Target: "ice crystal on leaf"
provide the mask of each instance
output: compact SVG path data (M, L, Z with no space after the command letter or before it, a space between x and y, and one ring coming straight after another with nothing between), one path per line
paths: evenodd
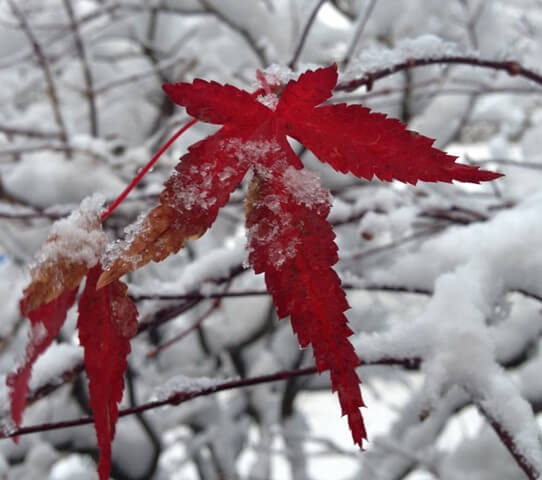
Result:
M32 281L25 290L21 306L22 313L26 314L44 304L49 303L66 290L76 288L84 277L89 268L93 267L99 260L107 243L107 239L101 227L100 216L105 198L98 194L82 200L80 207L69 216L54 223L47 240L40 252L37 263L32 267L31 272Z

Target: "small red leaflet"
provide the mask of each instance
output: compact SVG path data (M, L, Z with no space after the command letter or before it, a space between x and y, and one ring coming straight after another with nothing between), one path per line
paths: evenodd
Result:
M127 366L127 357L130 352L130 340L138 332L137 308L127 296L127 286L118 280L101 289L96 290L96 283L102 271L101 265L98 264L89 271L86 284L79 303L78 329L80 342L84 349L84 362L89 381L90 404L94 414L94 421L100 452L100 460L98 470L101 480L108 480L111 466L111 442L115 433L115 427L118 417L118 404L122 398L124 386L123 376Z
M38 357L48 348L59 333L70 307L74 304L77 293L77 289L65 291L52 301L33 310L28 315L31 322L30 338L26 348L24 363L16 371L7 377L7 384L10 390L11 414L13 421L17 426L21 424L23 412L25 408L29 382L33 365ZM20 304L21 311L25 311L24 298Z

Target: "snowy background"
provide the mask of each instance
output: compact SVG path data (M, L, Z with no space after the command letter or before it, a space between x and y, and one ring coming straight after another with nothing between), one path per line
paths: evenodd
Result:
M341 260L336 267L348 292L353 342L361 359L374 365L361 367L369 440L366 453L355 449L326 375L302 377L217 394L119 420L114 448L112 478L122 480L151 479L344 480L514 479L535 478L542 470L542 450L537 416L542 408L540 337L542 333L542 84L492 69L445 63L407 70L376 80L371 90L337 91L332 101L361 103L401 120L465 162L500 171L507 176L483 186L420 183L414 187L337 175L295 144L305 165L317 171L336 197L329 220L335 225ZM343 82L413 59L459 56L496 61L513 61L538 72L542 50L542 3L538 0L63 0L0 0L0 376L12 371L27 344L28 324L16 307L29 276L28 269L54 220L64 217L85 197L99 191L111 202L165 140L188 119L183 109L172 104L161 91L161 83L206 78L252 90L257 69L287 64L296 72L337 61ZM300 351L288 321L278 321L262 279L246 269L243 185L207 234L161 264L152 264L126 278L147 328L133 342L123 407L141 404L179 390L199 390L225 381L312 366L312 352ZM96 442L93 427L89 425L22 436L18 445L0 440L0 479L95 479ZM55 344L36 364L31 385L32 405L25 414L23 425L69 420L90 414L73 311ZM214 130L200 123L179 139L105 225L110 240L122 237L124 228L154 205L163 184L185 148ZM9 430L7 388L0 388L0 422Z

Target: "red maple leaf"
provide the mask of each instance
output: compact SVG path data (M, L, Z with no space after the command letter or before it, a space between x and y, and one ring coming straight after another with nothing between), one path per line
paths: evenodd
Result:
M104 288L97 290L96 283L103 270L99 263L89 271L85 287L79 302L79 311L78 326L80 342L84 349L84 362L89 381L90 404L94 414L94 423L100 450L100 459L98 469L100 479L107 480L111 466L111 442L115 433L115 427L118 416L118 404L122 398L124 386L123 376L127 366L126 358L130 352L130 340L138 332L137 308L127 296L127 287L120 281L113 282Z
M344 311L349 308L338 277L332 267L338 260L334 234L326 220L330 208L329 193L320 185L317 177L303 169L303 165L288 143L287 135L300 141L320 159L339 171L370 179L375 176L383 180L395 179L414 184L419 180L450 182L454 180L477 183L498 178L499 174L455 163L455 158L433 147L433 140L408 130L398 121L356 105L319 105L330 97L337 80L337 68L333 66L307 72L285 86L264 84L263 88L252 94L230 86L196 79L193 83L166 84L164 89L174 102L186 107L189 114L202 121L224 125L219 131L193 146L180 162L161 195L159 204L141 223L134 237L99 279L98 286L106 285L120 276L153 260L159 261L180 249L186 239L202 235L214 221L220 207L224 205L249 168L254 172L247 203L247 226L249 233L249 260L257 273L265 273L266 284L281 317L289 316L302 348L312 344L318 371L330 370L332 389L338 392L343 414L347 415L354 442L361 446L366 434L360 408L363 404L356 371L359 361L348 339L352 332L347 325Z
M28 315L31 322L30 338L26 348L23 364L13 373L8 375L6 383L10 389L11 417L16 426L20 425L26 404L26 397L28 393L28 386L33 366L38 357L47 349L59 333L64 323L68 311L75 301L77 289L65 290L55 299L32 310ZM26 306L23 298L20 305L21 311L25 311Z

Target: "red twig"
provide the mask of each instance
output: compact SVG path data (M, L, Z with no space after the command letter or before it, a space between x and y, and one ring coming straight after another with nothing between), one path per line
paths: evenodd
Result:
M192 332L200 327L203 322L219 307L222 297L216 297L211 305L192 325L175 336L167 341L161 344L152 350L147 353L147 357L151 358L156 356L164 350L168 348L172 345L180 341Z
M106 211L102 214L101 219L102 222L106 220L128 195L137 185L148 171L150 170L161 156L180 136L197 122L197 119L192 119L181 128L160 148L146 165L141 170L124 190L116 199L113 203L110 204Z
M88 103L89 112L90 134L95 137L98 135L98 116L93 88L94 82L93 77L85 44L84 44L80 30L71 1L72 0L64 0L64 6L70 20L70 25L74 36L75 44L83 70L83 75L86 85L86 95Z
M58 93L54 78L53 73L46 56L40 43L22 11L13 0L8 0L8 4L14 15L17 19L29 42L42 70L47 88L47 92L50 99L51 106L55 120L60 131L60 138L65 144L68 139L67 131L60 105ZM69 152L66 153L69 157Z
M406 61L384 69L373 72L367 73L360 78L340 83L335 87L335 91L352 91L362 86L366 86L367 90L371 90L375 81L395 73L418 67L439 64L460 64L503 71L508 73L513 76L520 76L536 83L542 85L542 75L535 72L524 67L517 61L495 61L466 56L443 56L445 57L427 58L411 58Z
M228 380L210 387L196 391L184 392L182 391L174 392L165 399L148 402L135 407L123 409L119 411L119 417L137 414L149 410L168 405L179 405L195 398L211 395L219 392L229 390L284 380L295 377L312 375L318 372L316 367L300 368L302 369L280 371L272 374L264 375L243 379ZM83 417L78 419L52 423L47 423L20 428L12 431L0 438L8 438L40 432L79 426L93 423L93 417ZM379 360L371 362L365 362L364 365L393 365L402 366L407 369L415 369L419 367L420 359L416 358L384 358Z
M500 422L491 415L487 410L482 407L480 403L477 403L478 411L484 416L495 432L496 434L515 460L517 464L524 472L529 480L536 480L541 478L542 472L538 471L537 467L530 462L519 450L513 437Z

